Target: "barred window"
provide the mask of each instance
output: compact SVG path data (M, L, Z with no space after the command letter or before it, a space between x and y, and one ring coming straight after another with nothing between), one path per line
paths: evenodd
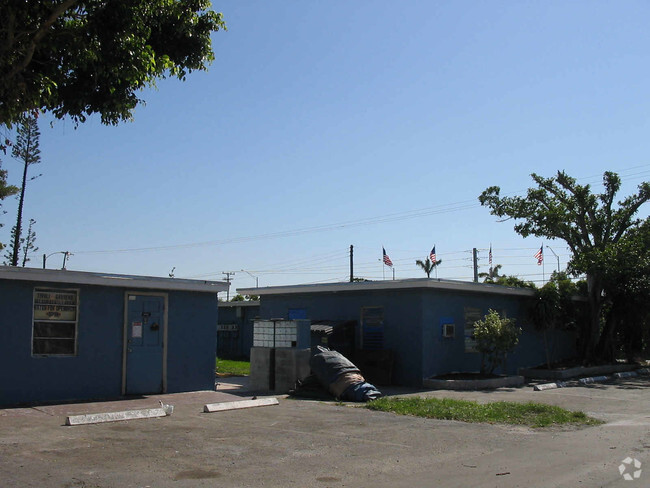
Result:
M34 293L33 327L32 342L32 355L39 356L50 356L54 355L65 356L76 355L78 315L78 290L68 289L35 288Z

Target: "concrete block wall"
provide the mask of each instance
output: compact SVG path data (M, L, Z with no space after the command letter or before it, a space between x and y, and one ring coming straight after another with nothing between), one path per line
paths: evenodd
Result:
M279 348L275 350L275 391L285 393L294 388L297 380L301 380L307 377L310 373L309 361L311 352L310 349Z
M271 356L272 349L267 347L257 347L253 346L250 351L250 364L249 385L252 390L257 391L269 391L270 387L270 378Z
M296 381L310 375L309 361L311 349L282 348L252 347L251 352L251 366L249 379L251 391L286 393L295 386Z

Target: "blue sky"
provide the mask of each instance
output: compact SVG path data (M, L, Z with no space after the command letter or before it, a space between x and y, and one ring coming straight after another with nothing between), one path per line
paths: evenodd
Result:
M350 244L355 246L355 275L372 279L392 277L380 262L382 245L395 263L396 278L424 276L413 262L426 257L433 244L443 262L438 273L441 278L472 279L471 248L479 248L481 271L487 271L487 249L492 243L495 264L503 264L502 271L540 282L558 263L548 249L544 268L532 258L542 239L523 239L514 233L511 222L499 223L476 199L487 186L499 185L504 193L521 194L531 185L530 172L550 176L561 169L598 190L603 171L612 170L623 176L625 196L650 177L650 32L647 28L650 6L647 2L508 2L360 1L354 2L226 1L212 5L223 13L229 29L212 36L216 59L207 73L192 73L185 83L167 79L141 94L147 104L136 109L134 122L106 128L95 117L77 128L70 122L41 118L42 164L29 170L44 175L28 185L24 217L36 219L38 251L29 265L40 267L42 254L71 250L68 269L165 276L175 267L175 276L220 280L224 271L235 271L233 287L261 286L347 280ZM7 242L15 214L16 200L4 200L0 241ZM2 161L12 183L18 183L21 165L5 156ZM564 267L569 256L564 243L549 241ZM47 265L60 268L61 255L53 255Z

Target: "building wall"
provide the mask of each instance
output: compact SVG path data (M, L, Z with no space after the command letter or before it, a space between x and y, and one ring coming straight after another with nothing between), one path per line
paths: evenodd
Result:
M81 288L79 295L79 322L77 332L77 355L73 357L31 357L34 283L0 281L0 316L4 325L0 328L0 404L20 402L51 401L69 399L120 396L122 377L123 291L116 289L99 289L95 287ZM52 288L80 288L73 286L51 285Z
M401 291L353 292L341 294L267 295L262 297L260 315L264 318L276 318L287 317L290 309L304 309L309 320L355 320L360 322L362 307L372 307L381 306L384 310L384 348L393 350L395 358L393 373L393 381L405 385L414 385L421 384L422 376L421 319L422 307L422 291ZM356 347L360 346L360 334L357 330Z
M239 328L237 336L237 342L234 348L229 348L225 353L224 359L250 359L250 350L253 345L253 320L259 317L260 313L260 309L259 305L255 306L245 305L245 306L229 305L219 307L219 324L237 324ZM229 334L226 331L225 335Z
M80 286L8 280L0 280L0 404L8 404L117 397L121 396L125 289L99 286ZM215 294L169 291L168 344L167 376L169 392L214 389L214 378L217 312ZM76 356L32 357L33 295L35 287L79 289L79 301Z
M527 316L527 309L530 298L518 296L439 292L431 295L425 303L423 334L423 373L425 378L436 375L452 372L472 372L481 370L481 354L474 352L465 352L465 308L470 307L479 310L482 319L492 309L504 313L506 317L515 319L515 324L523 330L518 344L512 352L507 355L505 368L496 369L496 373L516 374L519 368L538 365L546 362L543 333L534 328ZM575 357L575 331L549 331L546 337L556 359ZM441 323L447 321L451 318L456 326L456 333L453 339L443 337Z
M168 393L201 390L213 390L215 383L215 369L217 336L216 325L218 321L217 300L215 294L176 291L169 293L168 330L168 356L167 367Z
M479 312L481 319L491 309L495 309L509 317L517 319L517 325L522 326L522 298L513 296L440 291L435 293L429 292L425 303L423 345L423 378L451 372L471 372L480 370L480 354L475 352L466 352L465 341L466 322L465 315L468 308L475 309ZM442 334L442 325L451 322L455 324L455 338L445 338Z
M480 354L475 352L465 352L465 312L467 307L476 309L482 319L490 308L505 313L508 318L515 318L517 325L523 329L518 346L507 358L505 373L516 373L518 368L543 364L546 360L543 334L535 330L526 317L526 305L529 297L486 293L467 293L455 291L423 289L419 290L366 291L362 292L267 295L262 296L260 313L263 318L287 316L289 309L305 309L307 317L312 320L359 320L362 306L384 306L385 347L395 351L394 383L406 385L421 385L423 378L451 372L479 372L481 360ZM573 357L575 353L575 332L557 332L547 334L550 342L554 347L554 358L559 359ZM451 322L455 324L455 338L442 337L442 322Z

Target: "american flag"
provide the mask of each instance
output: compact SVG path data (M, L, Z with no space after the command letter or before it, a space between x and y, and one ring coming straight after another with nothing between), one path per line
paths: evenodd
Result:
M432 263L436 263L436 254L435 245L434 245L430 253L430 259Z
M543 245L542 245L539 250L535 253L534 257L537 259L537 263L538 265L542 265L543 261Z
M387 254L384 247L383 249L382 247L383 255L383 263L388 266L392 268L393 264L391 260Z
M489 265L491 268L492 264L492 248L490 244L489 253Z

